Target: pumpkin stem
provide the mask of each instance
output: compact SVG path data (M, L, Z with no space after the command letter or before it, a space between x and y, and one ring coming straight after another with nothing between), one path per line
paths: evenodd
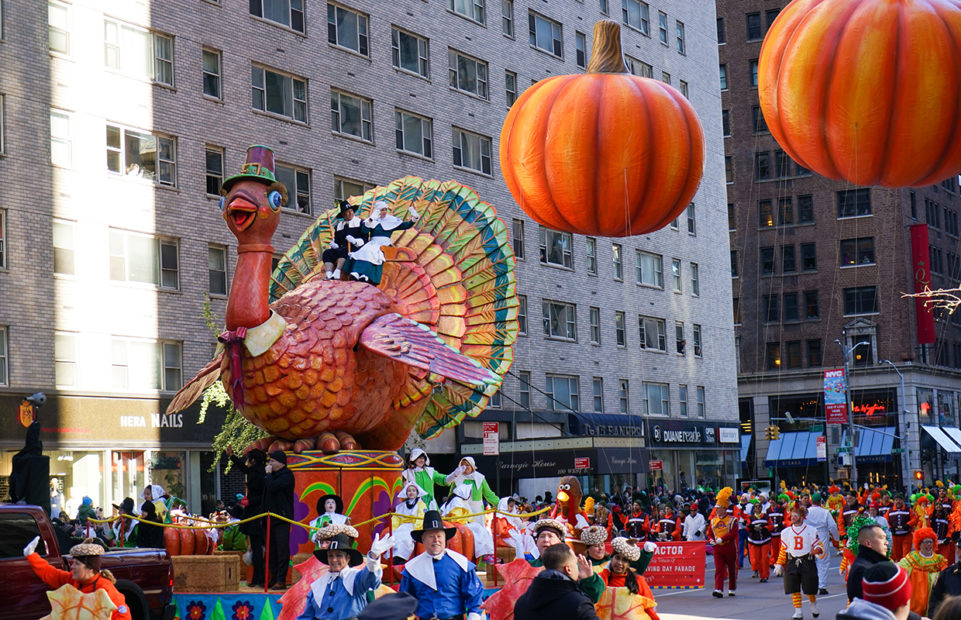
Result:
M612 20L601 20L595 24L593 32L593 41L591 57L586 73L628 73L623 57L620 36L620 25Z

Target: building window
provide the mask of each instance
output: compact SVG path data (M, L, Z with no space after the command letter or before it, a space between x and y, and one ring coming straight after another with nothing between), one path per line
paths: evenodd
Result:
M760 106L752 106L752 130L754 134L769 133L763 114Z
M119 230L111 229L109 236L109 280L152 284L162 288L175 290L179 288L179 262L177 241L169 239L162 239Z
M775 224L773 208L773 202L769 199L764 199L759 201L758 205L759 207L759 226L763 228L769 227L773 227Z
M224 153L222 148L209 146L205 148L205 188L206 194L214 196L219 195L221 190L224 176Z
M528 333L528 312L527 295L518 295L518 331L519 335L526 336Z
M540 262L544 264L573 269L571 248L572 244L572 235L569 233L551 230L542 226L539 230L539 240Z
M7 269L8 265L6 259L7 255L6 251L7 227L7 211L4 209L0 209L0 269ZM56 264L56 244L55 246L55 266ZM56 243L56 235L54 239Z
M512 245L515 258L521 260L525 259L524 230L524 220L512 219Z
M587 273L590 275L597 275L597 262L596 239L591 237L586 237L586 244Z
M722 110L722 135L725 137L730 137L731 135L730 115L730 111L726 109Z
M811 339L806 341L807 351L808 367L818 367L822 365L822 360L821 339Z
M211 295L227 295L227 271L226 260L227 250L225 247L216 245L208 245L208 289Z
M765 151L763 152L756 152L754 165L755 173L755 180L769 180L772 176L770 152Z
M734 182L733 171L733 160L732 156L725 156L724 160L725 166L725 173L726 183L730 184Z
M643 398L642 405L643 409L642 413L646 415L668 416L670 414L669 385L664 383L643 382Z
M599 413L603 413L604 409L603 382L603 377L593 377L592 381L593 403L593 411Z
M530 10L529 15L529 42L532 47L539 49L560 58L563 58L562 32L562 28L561 24L538 14Z
M688 83L684 80L679 80L679 88L681 93L684 97L689 99L689 87Z
M543 300L542 306L544 329L545 336L569 340L576 340L576 306L573 304Z
M548 403L548 410L553 411L579 411L579 394L578 377L565 375L554 375L548 374L546 377L546 395Z
M766 343L766 370L775 370L779 369L781 364L780 343Z
M799 315L798 296L796 292L787 292L783 294L783 320L786 322L794 322L799 320Z
M732 300L732 312L734 325L741 325L741 320L739 298L735 297Z
M576 63L578 67L586 68L587 64L586 35L581 32L575 32Z
M872 214L870 195L870 190L866 188L861 189L837 191L837 208L838 218L863 216Z
M356 137L368 142L372 142L372 101L338 91L331 90L331 130L335 133Z
M502 395L500 391L496 391L490 398L489 403L489 408L494 409L502 409Z
M615 281L623 281L623 268L622 245L614 243L616 244L612 244L612 255L613 275Z
M675 35L676 51L682 55L686 55L685 25L680 21L676 21L675 26Z
M517 77L516 73L509 71L505 71L505 94L507 106L509 109L517 99Z
M664 45L669 45L668 38L668 15L662 11L658 11L659 40Z
M688 386L685 384L679 384L679 394L680 416L683 417L688 417Z
M174 391L182 388L182 344L173 342L144 341L120 338L113 338L112 343L112 387L119 391L130 391L139 392L155 390Z
M600 309L596 307L589 307L590 329L590 341L594 344L601 344L600 318Z
M775 269L775 261L774 246L760 247L760 271L761 275L770 275L774 273Z
M488 66L486 62L468 56L449 48L449 84L450 88L485 99L488 99Z
M725 25L724 18L717 18L716 22L717 40L718 44L726 44L726 30Z
M8 332L6 326L0 326L0 385L7 386L9 385L9 373Z
M662 76L661 81L667 84L671 84L671 74L665 71L662 71Z
M795 247L793 244L781 245L781 261L782 273L794 273L797 269Z
M695 357L702 357L702 332L701 325L693 324L692 338L694 347L694 353Z
M792 197L786 197L778 198L778 224L782 226L793 225L794 223L794 214Z
M340 6L328 3L327 8L328 40L330 44L345 48L364 56L369 56L368 31L368 20L367 16Z
M73 333L56 332L55 335L54 350L55 372L55 381L57 386L77 386L77 334Z
M731 274L731 278L739 278L738 257L737 250L730 250Z
M756 88L758 85L758 59L752 59L749 61L750 75L750 86Z
M705 388L702 386L696 386L697 417L702 419L705 418L706 410L706 405Z
M448 10L481 24L485 24L485 0L448 0Z
M663 288L663 260L661 255L636 250L636 280L638 284L659 288Z
M249 6L251 15L263 18L290 28L301 33L305 33L304 0L250 0Z
M221 91L222 59L221 52L204 48L202 54L203 92L205 96L221 99Z
M874 241L873 237L860 237L862 238L844 239L840 240L840 254L841 266L848 266L867 265L874 264L875 260L874 247Z
M0 94L0 154L6 153L5 144L5 95ZM3 0L0 0L1 5Z
M54 273L64 275L76 275L75 260L75 250L76 246L75 233L75 223L61 220L54 220L52 228L54 269Z
M747 34L747 40L750 41L761 39L762 35L761 16L759 12L754 12L746 14Z
M696 236L696 214L695 207L694 203L690 203L686 210L687 230L689 235Z
M873 314L878 313L878 303L875 286L847 288L843 289L844 308L844 316L856 315Z
M691 263L691 288L692 296L699 296L699 269L697 263Z
M724 91L728 90L728 86L727 69L726 64L719 64L720 84L720 90Z
M521 407L530 411L531 405L531 375L529 371L519 371L519 400Z
M600 12L604 15L609 15L609 0L599 0L599 4Z
M106 129L106 145L107 167L110 172L129 176L142 177L166 186L176 186L176 146L174 138L138 132L107 124Z
M684 333L684 323L680 321L675 321L675 334L676 354L684 355L686 351L686 341Z
M132 77L153 81L170 86L174 85L173 63L174 45L173 38L167 35L156 33L129 25L110 19L104 19L105 53L105 66Z
M660 351L666 351L666 329L665 320L651 317L638 316L640 347L644 349Z
M334 194L335 204L339 204L339 201L347 199L354 196L361 196L367 191L374 188L373 184L355 181L334 176Z
M513 12L513 0L502 0L502 31L505 36L512 38L514 37Z
M395 109L396 131L396 149L400 151L417 154L427 158L432 158L432 123L431 119L415 115L411 113Z
M653 66L630 56L625 55L624 60L629 72L633 75L649 78L653 78Z
M391 32L392 42L392 65L396 68L430 79L429 67L429 41L425 38L407 32L392 26Z
M622 0L622 18L624 23L631 27L641 31L645 35L649 36L649 7L647 3L639 0Z
M776 293L771 295L764 295L763 297L765 316L765 322L770 323L775 323L780 321L780 298Z
M780 8L776 8L765 11L765 17L766 27L769 29L779 14L781 9Z
M681 265L681 260L676 258L672 259L672 285L673 291L678 293L682 292Z
M819 307L818 290L813 290L811 291L804 291L805 320L814 320L819 319Z
M284 208L306 214L311 214L310 174L308 170L278 163L276 167L276 179L285 186L289 197Z
M306 124L308 119L307 86L306 80L272 71L252 64L251 70L252 88L252 108L275 114Z
M791 341L786 343L786 367L789 369L797 369L802 367L801 348L801 341Z
M623 347L626 346L626 328L625 313L621 311L615 311L615 328L616 342L617 346Z
M50 51L70 55L69 9L67 5L57 2L51 2L48 2L48 19L49 47Z
M487 137L456 128L453 128L453 166L467 169L490 176L492 168L491 151L491 139Z
M816 247L816 243L802 243L800 245L801 263L802 271L815 271L817 268Z
M625 379L620 379L619 382L618 396L619 404L619 412L623 414L629 414L629 380Z
M60 110L50 109L51 160L51 163L57 166L68 168L72 165L71 118L69 114Z
M798 213L798 223L801 224L814 222L814 217L813 200L811 195L802 195L797 197Z

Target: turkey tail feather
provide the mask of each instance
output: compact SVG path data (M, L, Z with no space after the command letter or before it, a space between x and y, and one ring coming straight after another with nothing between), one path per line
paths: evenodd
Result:
M192 379L178 391L168 406L166 413L175 413L184 410L199 398L207 388L220 379L222 362L224 355L222 351L212 360Z

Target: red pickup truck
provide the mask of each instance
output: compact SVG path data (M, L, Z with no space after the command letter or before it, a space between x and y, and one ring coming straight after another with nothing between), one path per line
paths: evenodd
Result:
M36 551L46 560L59 569L70 570L65 559L67 550L59 549L56 535L46 513L38 506L15 504L0 504L0 603L0 620L21 620L41 618L51 612L46 592L50 589L36 575L23 554L23 548L38 534L41 539ZM164 549L129 549L108 552L103 555L102 568L110 570L117 579L116 587L125 597L133 620L171 620L174 615L174 606L170 605L173 589L173 569L169 556Z

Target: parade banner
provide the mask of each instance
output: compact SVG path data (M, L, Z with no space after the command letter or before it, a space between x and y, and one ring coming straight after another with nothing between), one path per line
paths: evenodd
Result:
M658 542L656 551L643 576L651 588L691 588L704 587L705 581L706 544L703 540L692 542Z
M824 370L824 399L826 415L826 422L829 424L847 424L847 418L846 383L843 369Z
M816 438L817 460L820 462L824 462L827 457L826 441L826 437L822 435Z
M930 273L929 237L927 224L915 224L910 227L912 256L915 284L915 294L930 291L931 278ZM923 297L915 298L917 336L918 344L933 344L935 340L935 330L933 309Z

